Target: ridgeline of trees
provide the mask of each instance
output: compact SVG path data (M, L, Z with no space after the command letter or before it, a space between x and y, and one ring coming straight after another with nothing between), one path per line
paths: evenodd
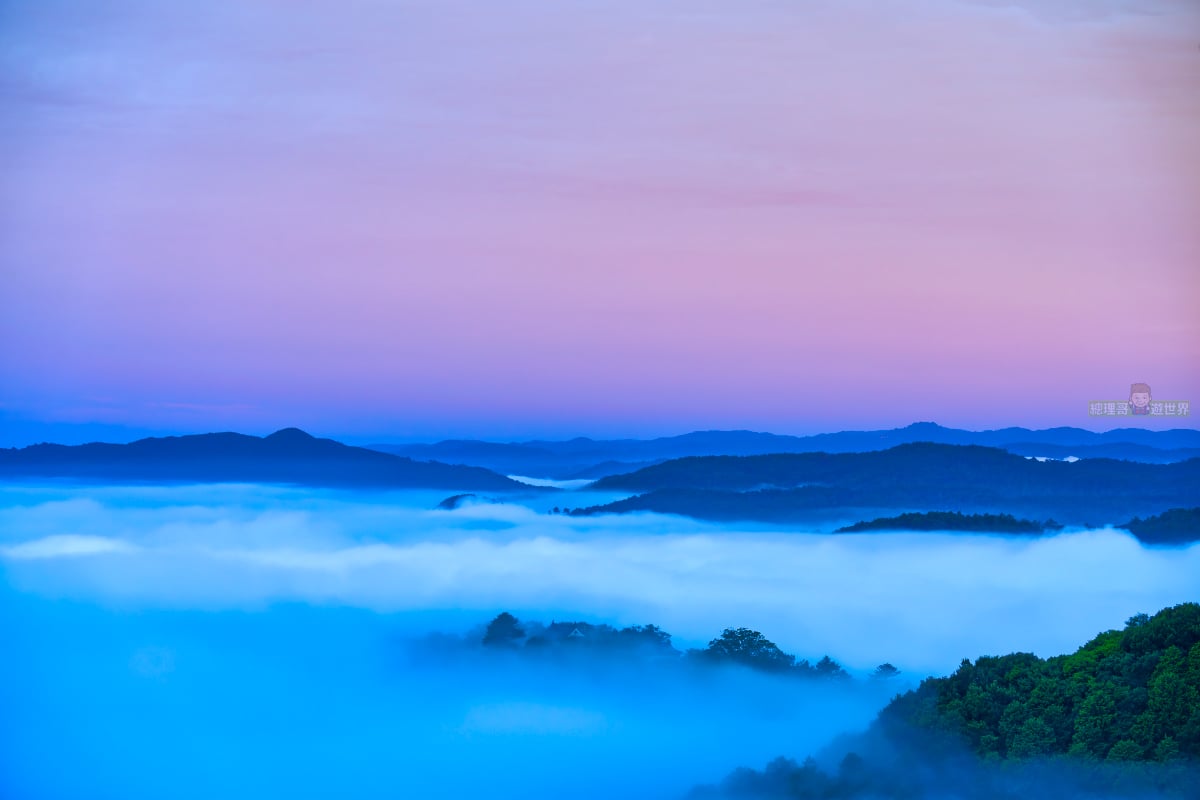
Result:
M917 689L897 697L883 710L869 732L844 745L839 766L831 769L810 758L801 764L781 757L761 771L740 768L719 786L696 789L695 798L850 798L878 800L939 796L1005 800L1032 797L1145 798L1196 798L1200 779L1200 604L1189 603L1130 619L1123 630L1102 633L1073 654L1044 659L1025 653L965 660L950 677L925 679Z
M1191 508L1173 508L1163 513L1144 519L1136 517L1120 526L1130 531L1140 540L1149 544L1183 544L1200 539L1200 506Z
M677 650L672 643L670 635L655 625L634 626L618 629L608 625L583 622L553 622L547 625L537 622L522 622L509 612L503 612L490 622L479 641L483 646L534 655L560 655L609 656L631 661L649 659L674 661L685 664L714 666L737 665L762 672L807 678L845 680L851 677L838 663L826 655L815 663L784 652L761 633L744 627L726 629L703 649ZM890 664L881 664L872 676L877 679L889 679L897 676L900 672Z
M984 532L1027 534L1039 534L1049 530L1060 530L1063 526L1051 519L1043 523L1025 519L1019 519L1009 514L968 514L944 512L911 513L859 522L837 529L837 533L886 530L899 531L939 531Z

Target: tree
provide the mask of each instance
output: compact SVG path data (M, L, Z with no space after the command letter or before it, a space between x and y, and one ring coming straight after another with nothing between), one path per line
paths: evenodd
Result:
M1056 742L1055 733L1052 727L1040 717L1031 717L1023 722L1010 740L1008 747L1008 756L1015 758L1021 758L1051 754L1054 750Z
M885 663L878 665L872 674L873 679L888 680L900 676L900 671L893 664Z
M1116 713L1116 688L1111 682L1105 681L1094 687L1081 703L1075 720L1073 737L1069 752L1074 755L1088 755L1098 758L1103 758L1112 744L1111 739L1115 729Z
M616 635L619 643L627 646L665 653L676 653L671 643L671 635L655 625L650 624L643 626L630 626L620 630Z
M819 677L844 679L849 678L849 674L835 661L826 655L812 668Z
M1107 759L1109 761L1131 761L1143 759L1145 753L1144 749L1135 742L1129 739L1123 739L1115 744L1109 752Z
M1154 748L1166 737L1171 737L1174 743L1173 734L1183 732L1190 718L1200 701L1200 692L1186 681L1186 662L1184 654L1178 646L1169 646L1162 654L1149 682L1147 707L1134 724L1135 740L1147 748Z
M489 624L482 641L485 646L515 646L519 640L524 638L525 632L521 627L516 617L507 612L502 612Z
M718 661L729 661L760 669L772 671L782 671L792 668L795 664L795 657L783 652L760 632L741 627L736 629L728 628L724 630L721 636L710 641L707 649L703 651L706 657Z

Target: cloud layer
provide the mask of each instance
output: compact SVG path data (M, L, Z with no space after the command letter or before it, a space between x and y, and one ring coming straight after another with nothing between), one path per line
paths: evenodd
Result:
M459 630L504 609L537 615L572 614L622 625L655 622L686 643L701 644L727 626L753 626L801 657L831 655L862 670L886 660L915 671L949 672L962 657L1022 650L1047 655L1072 650L1098 631L1120 626L1131 614L1151 611L1200 596L1200 548L1148 550L1120 530L1077 531L1040 539L935 534L827 535L728 528L657 515L587 518L551 517L521 505L478 504L451 511L431 510L437 498L425 493L362 496L249 487L197 487L189 490L147 489L74 491L68 500L43 490L9 490L0 514L0 561L8 582L23 591L143 608L259 608L287 600L415 615L439 613Z

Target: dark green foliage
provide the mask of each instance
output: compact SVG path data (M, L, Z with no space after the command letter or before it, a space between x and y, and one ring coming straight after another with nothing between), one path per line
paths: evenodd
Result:
M1029 520L1016 518L1009 514L964 514L957 512L926 512L922 513L908 513L895 516L860 522L838 529L837 533L883 530L944 531L994 532L1038 534L1046 530L1061 527L1052 521L1043 524Z
M964 661L951 676L924 680L918 689L898 696L883 710L870 730L825 754L825 763L778 758L762 770L739 769L718 785L694 789L690 798L829 800L923 800L927 798L962 798L966 800L1017 800L1058 797L1098 800L1196 800L1200 773L1200 605L1191 603L1130 619L1124 630L1104 632L1073 654L1045 659L1022 653ZM895 669L881 664L875 675L889 675Z
M1200 604L1186 604L1165 610L1152 617L1140 615L1131 619L1124 630L1103 633L1072 655L1043 660L1029 653L980 658L973 664L966 660L953 675L942 679L926 679L916 691L900 699L884 712L919 727L956 733L963 737L974 752L985 758L1017 758L1061 754L1118 761L1164 760L1179 757L1200 758L1200 611Z
M1200 506L1191 508L1173 508L1160 514L1144 519L1136 517L1120 526L1132 532L1139 540L1151 544L1177 544L1195 541L1200 537Z

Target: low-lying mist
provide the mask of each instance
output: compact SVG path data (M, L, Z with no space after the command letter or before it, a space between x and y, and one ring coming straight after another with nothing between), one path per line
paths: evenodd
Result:
M894 692L927 673L949 673L963 657L1020 650L1046 655L1067 651L1130 617L1200 595L1200 547L1156 551L1115 530L1069 532L1043 539L938 534L832 535L741 529L658 515L578 518L540 513L545 497L434 510L443 493L360 494L252 486L98 488L9 486L0 490L0 709L0 796L117 798L245 796L331 797L663 797L720 780L738 765L762 765L779 754L801 759L840 733L863 729ZM673 635L676 648L701 647L727 627L751 627L803 659L831 655L859 677L886 660L903 671L898 682L812 682L736 669L693 671L635 663L565 665L477 648L480 629L502 609L531 620L587 620L621 626L654 623Z
M0 565L9 584L22 591L87 600L118 608L252 609L283 601L363 608L423 619L435 616L443 629L459 631L501 610L537 617L570 616L622 625L656 623L685 645L701 645L728 625L760 629L786 650L808 657L830 654L849 667L865 670L887 660L908 672L945 674L964 656L1020 650L1046 656L1074 649L1100 630L1120 627L1129 616L1196 598L1200 591L1200 547L1157 549L1143 547L1125 532L1108 529L1070 532L1041 538L943 534L809 534L746 530L654 514L579 518L542 514L520 504L470 504L452 511L432 510L445 493L356 494L254 486L204 486L77 489L5 488L0 495Z
M453 654L407 633L391 618L373 612L284 604L259 612L170 610L118 612L76 602L4 594L0 633L6 645L0 672L0 796L118 798L327 797L678 797L699 779L715 780L740 764L762 762L782 746L813 749L841 730L865 727L888 698L882 687L823 685L732 669L693 673L666 666L564 665L479 650Z

